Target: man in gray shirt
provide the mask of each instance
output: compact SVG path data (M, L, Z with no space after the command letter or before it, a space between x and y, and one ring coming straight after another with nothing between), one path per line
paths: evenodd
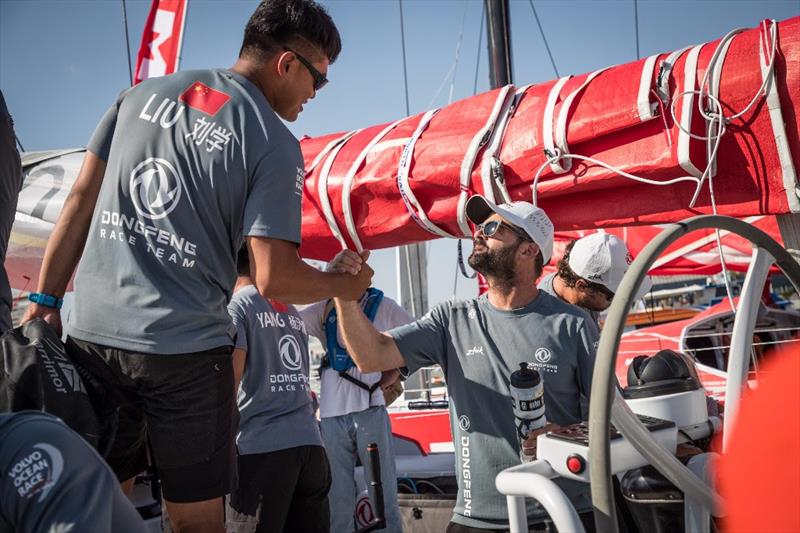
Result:
M227 516L228 531L294 531L327 533L330 528L328 493L331 483L331 472L315 415L309 382L308 336L306 326L294 306L263 298L251 281L248 251L242 248L237 263L238 275L233 298L228 308L237 332L233 360L240 420L236 441L238 452L239 485L231 494Z
M598 326L600 313L608 308L620 284L632 261L632 257L624 241L613 235L603 232L598 232L571 242L566 249L558 264L557 272L545 276L538 282L538 288L586 311ZM649 278L645 278L636 299L640 299L649 291L652 284Z
M0 533L26 532L37 533L72 532L99 532L144 533L146 528L139 514L121 490L113 473L94 449L56 417L35 411L0 414Z
M79 258L67 345L72 357L110 387L122 405L119 432L107 460L119 478L128 484L147 464L146 441L150 439L174 531L223 531L222 496L230 490L233 461L234 400L231 356L235 331L226 309L236 278L236 254L246 239L255 285L261 295L293 303L308 303L333 296L357 298L370 284L371 270L367 265L356 275L319 272L298 258L304 166L298 142L280 119L293 121L326 81L325 74L342 49L339 33L326 10L311 0L267 0L258 6L246 26L239 58L231 69L186 71L147 80L123 92L99 124L89 144L84 164L47 245L37 291L25 319L40 317L59 327L58 305Z
M524 201L496 205L477 195L467 202L467 216L476 226L470 265L488 279L489 291L475 300L441 303L423 318L411 324L382 333L373 328L356 303L337 299L336 303L346 347L363 372L406 366L409 373L424 365L439 364L444 372L450 398L451 429L454 441L459 494L449 532L500 530L509 528L505 497L495 490L494 479L499 472L520 462L520 450L509 391L510 374L525 361L543 377L547 421L559 426L581 421L581 398L589 396L598 330L581 310L537 289L535 282L552 253L553 227L545 212ZM564 480L556 480L581 512L590 509L586 487ZM530 522L542 521L545 517L542 507L532 504L527 508ZM534 452L536 432L525 443L526 456Z

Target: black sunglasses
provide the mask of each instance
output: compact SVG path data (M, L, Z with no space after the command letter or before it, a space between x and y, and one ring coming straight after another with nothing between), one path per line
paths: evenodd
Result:
M610 302L614 297L615 293L611 291L605 286L601 284L593 282L588 282L588 286L589 290L602 294Z
M515 234L523 240L529 242L533 242L529 235L522 230L504 222L497 220L491 220L493 221L486 222L482 224L476 225L476 230L480 232L487 237L490 237L496 234L500 227L503 227Z
M315 92L316 92L323 88L328 82L326 76L321 73L304 57L290 48L284 47L285 50L293 53L297 58L307 69L312 76L313 80L313 87Z

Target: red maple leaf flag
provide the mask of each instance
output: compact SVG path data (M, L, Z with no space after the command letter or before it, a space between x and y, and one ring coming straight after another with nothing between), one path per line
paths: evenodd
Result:
M152 0L151 9L144 27L141 44L137 57L134 85L148 78L170 74L178 70L186 12L186 5L188 0Z
M189 107L203 112L211 116L215 115L227 102L230 98L228 94L211 88L199 81L196 81L185 91L180 95L179 99Z

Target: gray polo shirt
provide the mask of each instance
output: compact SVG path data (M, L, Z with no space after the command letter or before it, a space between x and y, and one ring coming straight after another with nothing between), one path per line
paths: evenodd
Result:
M556 292L553 285L556 273L551 273L542 278L537 285L538 288L560 299L560 297ZM599 322L600 314L597 312L580 306L576 306L587 314L594 322L599 330Z
M25 532L55 532L59 531L94 532L145 533L146 529L139 514L122 491L115 475L94 449L56 417L35 411L0 414L0 533Z
M269 237L299 243L304 164L297 140L270 108L263 94L245 78L226 70L200 70L149 79L123 92L101 121L87 149L108 162L81 261L76 274L74 305L70 321L70 334L79 339L130 351L160 354L191 353L233 344L235 331L226 310L236 278L235 258L245 236Z
M506 500L495 488L495 477L500 471L520 463L519 448L509 390L510 375L523 361L538 370L543 379L547 421L566 426L581 420L580 398L589 396L598 332L578 309L544 292L540 292L526 307L510 311L494 308L485 295L473 300L440 304L419 321L390 331L411 372L424 365L437 364L443 369L450 397L451 428L454 441L459 492L453 520L466 526L482 528L508 527ZM586 499L588 486L564 480L556 480L580 511L591 506ZM543 509L529 500L528 516L535 519L544 515Z
M309 383L309 368L308 337L305 324L295 308L266 300L252 284L236 291L229 306L229 312L237 329L236 348L248 351L245 368L237 396L240 420L236 442L240 455L266 453L306 445L323 445L313 409Z

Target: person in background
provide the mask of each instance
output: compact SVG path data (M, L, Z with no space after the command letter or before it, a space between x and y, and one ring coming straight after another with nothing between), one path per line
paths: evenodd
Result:
M20 157L17 147L17 142L12 119L1 91L0 93L0 334L12 328L11 312L12 304L12 297L7 273L4 266L10 234L15 217L17 201L22 182L22 173Z
M239 252L237 267L238 275L233 297L228 309L237 331L233 362L240 422L237 436L239 484L228 500L227 531L235 531L327 533L330 529L328 494L331 482L330 469L314 410L309 383L309 368L308 337L305 325L294 306L263 298L252 282L248 250L244 248Z
M319 272L299 259L304 163L298 142L281 119L294 122L305 105L325 85L328 68L342 50L339 32L324 8L311 0L266 0L260 3L246 25L238 60L230 69L189 70L147 80L122 92L101 121L89 143L83 165L47 244L34 301L23 319L42 318L59 328L58 306L79 259L67 343L72 358L112 389L121 405L119 431L107 460L127 489L148 463L146 444L149 438L173 530L222 533L224 526L222 496L230 491L233 474L235 415L232 358L235 330L226 309L236 280L236 254L246 240L254 285L262 296L290 303L308 303L332 296L358 298L369 285L372 271L367 265L356 275Z
M495 489L495 478L500 471L520 463L520 454L535 455L536 436L556 425L563 426L582 421L581 399L589 397L598 331L594 323L579 309L537 289L535 282L553 252L553 225L544 211L524 201L496 205L481 196L472 196L466 206L466 215L475 226L470 266L487 278L488 292L473 300L443 302L418 321L383 333L367 320L358 303L336 298L336 307L346 348L363 373L403 367L409 372L433 363L442 367L447 385L459 491L448 533L502 531L509 527L506 498ZM521 447L518 437L509 390L510 374L520 368L522 362L539 371L544 383L545 416L550 425L531 433ZM587 523L593 523L587 485L559 478L558 482ZM542 508L528 499L528 521L542 526L546 516Z
M299 311L311 335L317 337L326 349L326 354L321 370L320 412L322 435L331 462L332 480L330 502L332 531L353 531L356 499L355 467L358 458L365 465L367 444L378 443L387 525L386 532L403 532L397 497L397 480L390 421L385 406L385 391L389 391L400 380L400 372L394 367L386 367L384 372L361 372L350 360L337 327L337 314L332 300L323 300ZM414 318L394 301L375 288L370 288L358 301L377 328L387 329L411 322ZM330 262L328 269L357 275L362 263L368 259L368 251L361 256L355 252L345 249ZM382 354L377 351L374 356L381 359Z
M565 253L559 261L557 272L545 276L538 282L538 288L566 302L577 306L585 310L599 327L599 318L600 312L608 309L619 286L633 259L624 241L611 234L599 232L571 242L566 248ZM652 288L652 281L646 277L635 299L640 299Z

